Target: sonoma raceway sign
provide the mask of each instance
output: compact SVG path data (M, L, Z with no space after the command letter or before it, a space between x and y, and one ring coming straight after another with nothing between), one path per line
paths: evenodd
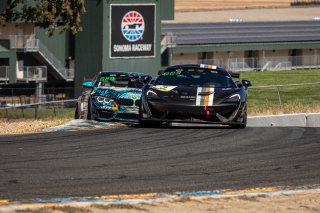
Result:
M111 18L110 21L110 58L138 58L155 57L155 4L131 5L126 5L112 4L110 7Z

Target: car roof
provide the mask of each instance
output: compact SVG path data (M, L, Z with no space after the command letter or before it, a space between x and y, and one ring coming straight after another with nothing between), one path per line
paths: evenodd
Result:
M224 68L212 65L204 64L177 64L179 65L168 66L166 70L168 69L183 68L187 67L194 68L205 68L224 71L228 72Z
M124 71L102 71L99 73L104 74L108 74L106 73L115 74L128 74L138 76L151 76L148 74L140 73L136 72Z

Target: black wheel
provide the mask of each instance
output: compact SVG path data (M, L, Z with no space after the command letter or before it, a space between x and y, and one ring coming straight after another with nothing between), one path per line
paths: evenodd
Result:
M247 110L246 105L244 111L242 118L242 122L239 124L234 124L228 125L231 127L229 128L240 129L246 128L247 122Z
M147 128L153 128L160 127L162 126L162 122L154 121L146 121L141 119L142 117L142 103L139 108L139 113L138 122L140 127Z
M80 118L79 113L79 108L78 110L79 106L78 108L78 102L76 105L75 116L74 114L74 119L79 119Z
M93 116L92 115L91 106L91 102L89 98L87 110L87 115L86 119L89 120L94 120Z

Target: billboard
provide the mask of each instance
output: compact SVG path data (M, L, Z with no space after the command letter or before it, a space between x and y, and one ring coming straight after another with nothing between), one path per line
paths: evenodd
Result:
M110 4L110 58L144 58L155 57L155 30L156 32L155 23L156 16L155 8L155 4L134 4L130 5L124 4Z

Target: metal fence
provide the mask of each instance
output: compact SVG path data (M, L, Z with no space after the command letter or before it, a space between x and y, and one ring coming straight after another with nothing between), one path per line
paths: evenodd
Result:
M248 88L248 107L249 113L252 112L263 113L266 111L270 111L274 114L280 113L307 112L315 112L320 110L320 82L314 82L312 83L291 84L281 85L255 86ZM32 96L13 96L5 100L4 97L0 97L0 118L34 118L63 117L64 115L73 116L75 111L75 105L77 100L73 98L69 99L61 96L59 101L57 96L55 100L49 101L41 100L35 103L36 99Z
M71 99L69 100L53 101L47 102L43 102L27 104L23 104L18 106L8 106L0 107L0 118L12 119L17 118L30 118L39 119L37 118L47 119L53 117L63 117L67 116L69 117L73 115L74 114L75 104L77 100L75 99Z
M29 104L33 104L39 102L44 102L57 101L73 99L75 98L73 92L74 92L74 88L70 87L66 88L43 88L43 91L41 91L41 95L40 97L36 97L37 92L38 92L36 88L1 88L0 91L0 107L23 106L21 105Z
M291 84L281 85L255 86L249 88L249 92L254 93L250 95L253 99L259 99L263 100L267 103L277 104L277 105L281 106L285 104L292 103L309 104L320 105L320 93L318 92L320 88L320 82L314 82L312 83Z
M38 119L63 118L73 116L75 111L75 106L76 100L74 96L74 87L62 88L40 88L43 90L39 93L36 88L0 88L0 118L5 118L10 119L21 118Z
M47 80L47 67L45 66L25 66L22 72L17 71L17 79L19 80L23 80L27 82L28 83L29 81L44 82Z
M198 63L211 64L225 68L232 71L239 71L243 72L248 71L265 71L284 70L303 69L307 69L320 68L320 55L306 55L302 56L294 56L272 57L267 57L257 58L253 57L245 58L225 58L203 59L174 59L172 63L175 64L194 63Z

